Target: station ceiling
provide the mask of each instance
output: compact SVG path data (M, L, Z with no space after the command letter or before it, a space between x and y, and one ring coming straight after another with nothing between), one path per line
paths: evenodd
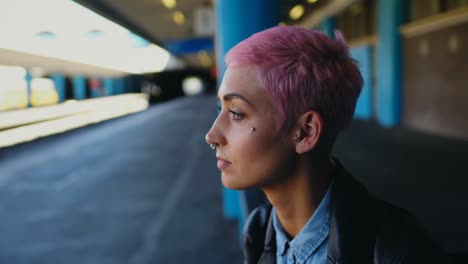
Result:
M221 0L180 0L176 1L176 6L170 9L163 4L164 0L73 0L94 11L123 26L151 42L166 49L168 42L192 39L197 37L194 32L194 22L193 24L195 10L201 7L213 7L214 1L223 1ZM283 23L291 25L294 24L309 27L316 23L326 15L330 13L335 13L346 7L356 0L280 0L280 18ZM189 66L208 66L197 54L178 56ZM300 3L304 8L304 13L299 19L295 20L291 19L289 14L291 9ZM173 16L176 11L184 13L185 22L181 24L177 24ZM213 62L213 54L210 53L211 62Z
M206 52L194 52L183 54L175 54L169 48L171 43L199 39L200 35L196 34L194 23L195 12L203 8L213 10L214 2L224 0L73 0L73 1L122 26L150 42L168 50L178 58L167 65L176 65L167 68L180 67L180 60L188 67L201 68L208 68L214 65L213 34L204 36L210 41L212 48ZM88 76L120 76L128 74L129 70L122 70L91 63L71 61L67 59L60 59L45 55L41 53L26 52L15 49L0 47L0 64L21 66L29 69L38 68L45 74L60 72L69 76L80 74ZM353 3L361 0L279 0L280 6L280 22L289 25L298 25L307 28L311 28L317 25L326 17L337 14ZM35 11L45 8L55 14L59 14L68 19L62 27L68 33L68 29L73 28L80 24L88 24L93 23L88 19L81 21L71 16L55 11L51 7L39 5L31 10L31 14L40 17L44 12ZM3 10L11 17L16 17L9 11L8 6L20 6L17 0L9 0L2 4ZM298 5L304 7L301 16L295 20L290 17L291 10ZM183 15L183 23L178 23L174 17L176 11ZM21 27L14 25L13 30L21 31L26 23L22 23ZM28 31L23 33L32 38L36 36ZM4 24L4 29L10 29L11 25ZM176 5L171 8L166 5L171 3ZM35 21L41 19L30 19L29 24ZM124 51L123 55L134 58ZM117 55L115 60L121 62ZM74 56L78 56L76 52L72 52ZM140 59L137 64L141 67ZM28 40L21 43L30 43ZM51 30L47 28L40 30ZM36 25L40 27L45 25ZM47 14L46 18L50 18ZM3 33L7 35L11 33Z
M165 43L170 40L182 39L186 39L195 37L193 33L193 14L196 9L204 6L213 7L214 0L185 0L173 1L177 4L171 9L165 7L162 0L74 0L77 2L132 30L153 42ZM281 21L291 24L300 22L302 20L292 21L288 16L290 9L298 4L302 4L305 8L303 18L313 11L331 2L333 0L318 0L314 3L310 3L306 0L280 0L281 12ZM181 11L185 16L185 23L180 25L175 23L173 16L174 11Z

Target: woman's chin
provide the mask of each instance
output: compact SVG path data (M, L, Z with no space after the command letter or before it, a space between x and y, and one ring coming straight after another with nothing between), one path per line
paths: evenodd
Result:
M238 180L238 178L234 177L231 175L227 175L223 173L222 173L221 177L222 183L226 188L234 190L242 190L247 189L252 187Z

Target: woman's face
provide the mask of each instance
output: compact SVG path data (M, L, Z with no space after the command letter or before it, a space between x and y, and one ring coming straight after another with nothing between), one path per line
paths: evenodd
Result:
M216 155L218 167L221 171L222 182L227 188L236 189L242 189L254 187L261 187L271 184L288 172L295 157L295 151L294 144L289 133L283 140L275 129L276 125L274 115L275 109L271 100L258 82L255 69L246 67L239 67L235 68L228 68L218 92L218 97L221 107L220 112L206 136L207 143L217 143Z

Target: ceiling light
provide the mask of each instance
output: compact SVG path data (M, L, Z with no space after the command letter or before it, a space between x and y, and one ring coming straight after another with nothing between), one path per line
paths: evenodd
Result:
M304 13L304 7L301 5L296 5L290 10L289 15L292 20L296 20L300 18Z
M202 65L203 66L208 67L212 65L212 61L210 56L209 55L205 50L200 50L202 51L199 51L197 55L198 55L199 60Z
M30 54L100 67L126 73L138 74L162 71L168 63L170 55L167 51L153 44L145 45L136 45L134 34L125 28L113 22L70 0L43 0L39 1L21 0L2 0L0 11L0 36L9 36L0 40L0 49L11 50L25 54ZM27 10L23 6L28 6Z
M91 30L85 33L85 36L90 39L96 39L104 36L106 34L102 31L97 29L92 29L94 30Z
M169 9L173 9L176 5L176 0L161 0L162 4L167 8Z
M361 12L362 14L363 8L362 4L358 3L355 4L353 4L350 9L351 10L351 14L354 16L359 15Z
M307 0L308 3L315 3L319 0Z
M54 39L56 38L56 34L52 32L48 31L42 31L40 32L39 32L35 35L38 36L39 38L46 39Z
M181 25L185 23L185 17L183 13L179 11L175 11L173 14L173 19L176 24Z
M186 95L191 96L197 95L202 93L201 92L203 91L203 84L202 80L198 77L194 76L190 76L183 80L182 85L183 90Z

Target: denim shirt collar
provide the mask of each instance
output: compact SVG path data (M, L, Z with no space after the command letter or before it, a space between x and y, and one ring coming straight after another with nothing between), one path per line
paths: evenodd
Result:
M330 206L330 199L333 182L329 186L325 195L316 210L312 216L298 234L291 241L278 220L275 207L273 210L273 226L276 232L277 254L282 256L286 254L288 250L292 250L298 263L303 263L312 255L328 236L329 232Z

